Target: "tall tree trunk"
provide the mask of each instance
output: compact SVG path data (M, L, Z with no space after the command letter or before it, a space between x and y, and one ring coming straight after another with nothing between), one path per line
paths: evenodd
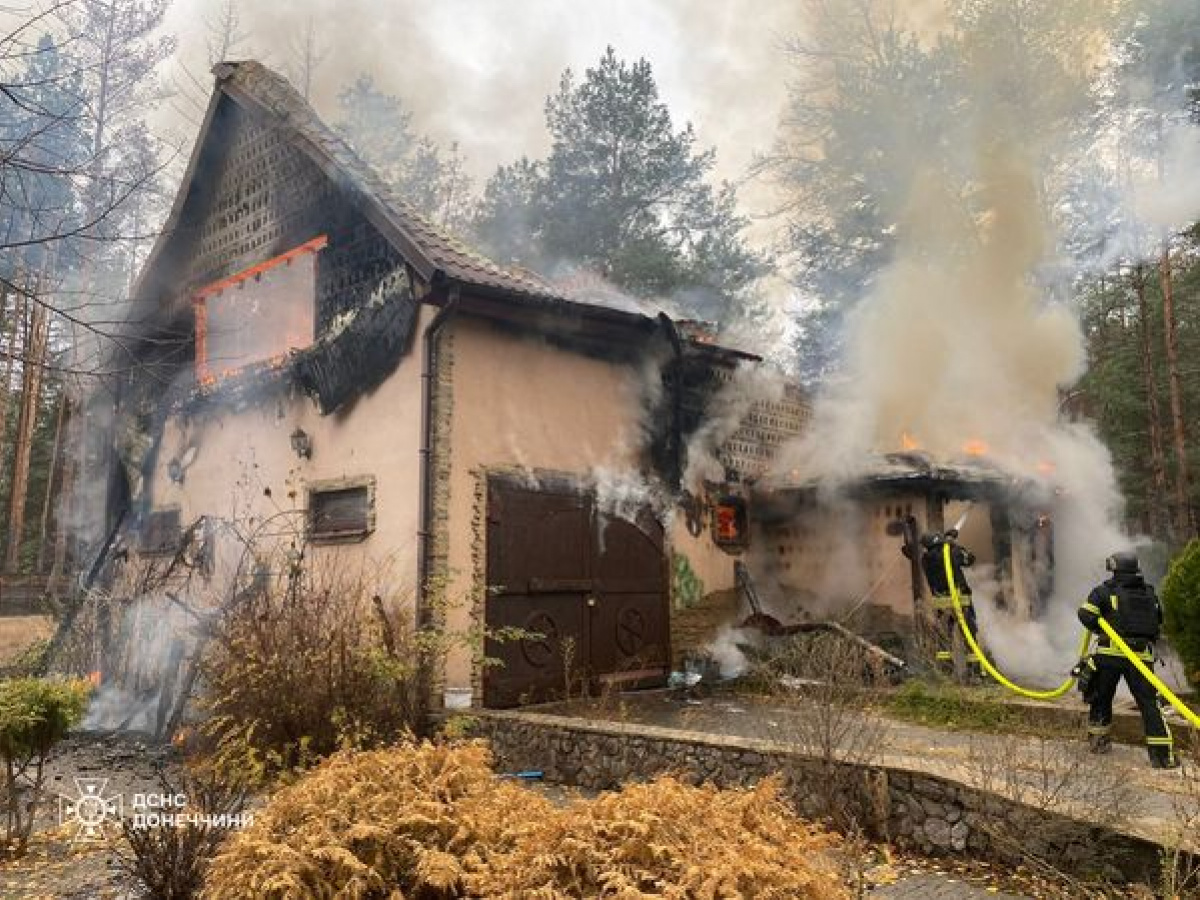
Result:
M1187 541L1191 533L1191 516L1186 432L1179 360L1177 326L1173 292L1173 284L1169 241L1165 239L1159 263L1159 274L1163 300L1164 330L1173 444L1176 466L1174 485L1173 536L1177 542Z
M49 546L49 528L55 497L55 483L61 464L63 443L67 432L66 425L69 414L69 404L67 392L64 385L61 390L54 434L53 447L40 519L36 573L40 575L45 571Z
M3 343L4 354L2 374L0 374L0 472L5 468L5 463L11 461L12 453L5 440L8 408L10 403L12 378L16 358L19 351L18 336L23 325L25 306L20 295L12 293L12 310L7 319L7 328L0 330L0 339ZM7 304L8 294L3 299Z
M1134 268L1131 280L1136 293L1138 305L1138 323L1142 376L1147 401L1149 442L1153 495L1148 506L1150 532L1158 537L1165 534L1168 523L1161 500L1168 495L1166 466L1161 413L1158 400L1154 362L1152 351L1151 328L1149 306L1146 296L1146 274L1143 266L1139 264Z
M34 304L23 363L23 382L16 440L14 442L14 460L11 485L8 524L8 541L6 547L4 569L8 572L16 572L19 567L25 521L25 510L28 494L30 465L34 432L40 399L43 368L48 337L48 317L44 305Z
M82 453L82 446L78 442L79 428L75 428L74 452L68 453L63 463L61 481L59 491L59 510L57 514L50 575L51 590L57 595L59 582L67 575L68 555L68 547L73 531L74 517L77 513L78 503L72 492L76 482L78 465L77 457ZM71 424L69 419L64 434L64 441L72 441Z

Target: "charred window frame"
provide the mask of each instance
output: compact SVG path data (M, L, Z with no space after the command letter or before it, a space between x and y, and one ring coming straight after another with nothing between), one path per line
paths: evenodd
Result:
M181 509L177 506L148 511L140 527L138 552L144 555L151 556L172 555L178 550L182 538Z
M328 235L322 234L284 252L203 287L191 295L194 325L194 361L196 378L202 384L211 384L219 378L211 357L215 337L211 332L213 322L209 304L227 292L260 282L268 273L292 267L293 262L318 253L328 246ZM311 289L309 319L305 327L308 333L295 336L298 345L290 349L301 349L312 344L318 337L316 331L318 262L314 260ZM283 359L289 351L285 334L281 334L282 341L277 354L232 361L219 374L226 377L256 365L269 364ZM274 315L286 313L286 306L273 310Z
M331 481L313 482L308 485L307 522L309 540L317 544L357 542L365 539L374 531L376 519L375 504L376 483L373 475Z

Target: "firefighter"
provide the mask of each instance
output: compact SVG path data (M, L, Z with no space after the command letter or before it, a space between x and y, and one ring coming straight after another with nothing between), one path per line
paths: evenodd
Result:
M1162 770L1179 766L1170 732L1158 703L1156 689L1111 642L1098 623L1103 617L1148 667L1154 666L1154 644L1160 636L1162 613L1154 588L1143 579L1137 556L1131 552L1117 552L1107 558L1106 567L1112 576L1094 588L1078 611L1078 618L1088 630L1099 636L1096 652L1085 662L1084 697L1089 704L1089 745L1092 753L1107 753L1111 746L1112 704L1119 683L1123 676L1142 715L1145 738L1151 765Z
M953 648L958 625L945 566L944 547L949 544L951 555L951 566L960 598L964 618L973 638L978 638L977 620L973 605L971 589L963 569L972 566L976 557L956 541L960 533L955 529L949 529L944 534L932 533L922 537L921 565L931 592L939 641L936 658L941 668L953 671ZM978 675L978 660L974 653L968 650L967 661Z

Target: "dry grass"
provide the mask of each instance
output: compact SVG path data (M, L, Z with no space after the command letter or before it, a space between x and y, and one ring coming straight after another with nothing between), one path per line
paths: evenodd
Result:
M0 665L11 664L36 641L49 639L54 631L54 620L48 616L29 615L31 616L18 616L0 617Z
M252 896L278 900L313 897L400 898L557 898L562 897L663 898L845 898L849 896L828 854L836 839L795 817L782 801L773 780L743 792L691 787L669 777L556 807L543 797L493 775L488 751L482 744L436 745L423 743L370 752L337 754L301 780L275 795L249 829L237 834L213 864L204 895L209 900Z

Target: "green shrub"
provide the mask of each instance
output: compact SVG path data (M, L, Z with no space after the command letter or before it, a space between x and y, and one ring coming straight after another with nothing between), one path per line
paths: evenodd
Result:
M1161 595L1166 633L1184 665L1187 678L1195 686L1200 687L1200 540L1193 540L1175 557L1161 586Z
M3 667L3 678L14 678L39 675L45 673L47 666L50 644L49 639L39 638L27 646L14 658Z
M74 679L43 679L27 677L0 681L0 757L5 763L3 782L6 819L4 838L6 853L19 855L26 847L42 792L46 761L53 747L83 718L92 688L86 681Z

